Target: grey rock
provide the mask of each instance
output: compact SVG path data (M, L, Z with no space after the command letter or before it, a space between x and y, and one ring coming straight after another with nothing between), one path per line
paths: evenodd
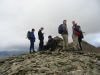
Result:
M98 56L94 53L81 51L83 53L73 51L73 50L68 51L64 51L61 49L62 43L63 42L61 38L57 37L53 38L56 40L58 44L57 43L57 48L56 50L52 52L48 51L37 52L33 54L25 54L17 57L13 57L2 59L0 61L0 75L99 75L100 73L100 63L99 56L97 57ZM90 48L90 47L88 47L92 45L88 45L87 49L88 48ZM70 47L72 46L70 43ZM92 48L94 46L91 47Z

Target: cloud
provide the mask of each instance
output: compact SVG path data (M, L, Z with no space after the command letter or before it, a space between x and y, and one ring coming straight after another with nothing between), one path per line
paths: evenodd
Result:
M87 38L90 38L90 34L93 35L100 32L99 26L100 22L100 14L99 16L100 10L100 1L98 0L74 0L76 1L70 0L0 0L0 42L0 48L6 48L10 46L12 47L16 45L25 45L25 46L29 44L29 42L26 38L26 35L27 31L32 29L33 28L37 29L35 33L37 38L37 32L41 26L45 28L44 32L47 40L47 36L50 35L56 36L56 35L60 36L58 33L58 25L60 25L61 24L63 19L67 19L68 21L68 26L69 34L69 38L71 41L72 27L71 29L72 25L71 22L72 20L76 20L77 21L79 25L81 25L83 31L87 33L85 35L89 37ZM36 46L38 43L38 38L37 41ZM88 41L88 39L84 39L87 41ZM94 40L94 39L95 38L91 39Z
M93 45L97 47L99 47L100 45L100 33L92 33L87 35L86 35L84 40L86 40Z

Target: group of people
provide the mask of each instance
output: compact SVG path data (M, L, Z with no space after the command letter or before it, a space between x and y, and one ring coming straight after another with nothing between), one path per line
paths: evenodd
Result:
M48 41L46 45L44 45L44 33L42 32L44 29L45 28L41 27L38 32L39 46L38 51L41 51L45 49L48 50L49 48L52 52L53 51L55 47L54 44L54 40L50 34L48 37ZM36 39L34 34L35 30L35 29L30 30L32 31L28 31L27 36L27 37L30 41L30 53L35 52L34 47L34 43Z
M84 37L83 38L83 33L80 26L78 25L77 24L75 21L72 21L73 26L72 27L73 35L72 33L73 45L73 49L76 50L82 50L82 40ZM53 45L54 43L54 41L51 35L48 36L48 41L46 45L44 45L44 33L43 32L44 28L42 27L41 27L38 32L39 46L38 50L41 51L45 49L50 49L52 52L55 46ZM68 50L69 49L68 46L68 33L67 24L67 20L63 20L63 24L59 25L58 29L58 33L61 34L61 35L63 39L63 50ZM32 31L28 31L27 36L27 37L30 41L30 53L35 52L34 47L34 43L36 39L34 34L35 30L35 29L30 30Z
M73 45L73 49L76 50L82 50L82 39L84 38L83 33L80 26L78 25L77 24L75 21L72 21L73 27L72 25L72 29L73 35L72 33ZM68 50L68 33L67 24L67 20L65 20L64 19L63 24L60 25L58 29L59 35L60 33L63 39L63 50Z

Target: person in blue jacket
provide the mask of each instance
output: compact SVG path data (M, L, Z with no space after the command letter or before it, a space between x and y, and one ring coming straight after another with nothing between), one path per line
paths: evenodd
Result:
M32 31L27 33L27 36L30 41L30 53L32 53L32 51L35 52L34 48L34 44L35 40L36 39L34 34L35 30L36 29L32 29Z

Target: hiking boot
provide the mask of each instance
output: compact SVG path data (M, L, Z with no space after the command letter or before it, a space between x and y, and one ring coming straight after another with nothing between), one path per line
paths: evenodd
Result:
M29 53L31 54L33 52L30 51Z
M32 53L35 53L34 49Z

